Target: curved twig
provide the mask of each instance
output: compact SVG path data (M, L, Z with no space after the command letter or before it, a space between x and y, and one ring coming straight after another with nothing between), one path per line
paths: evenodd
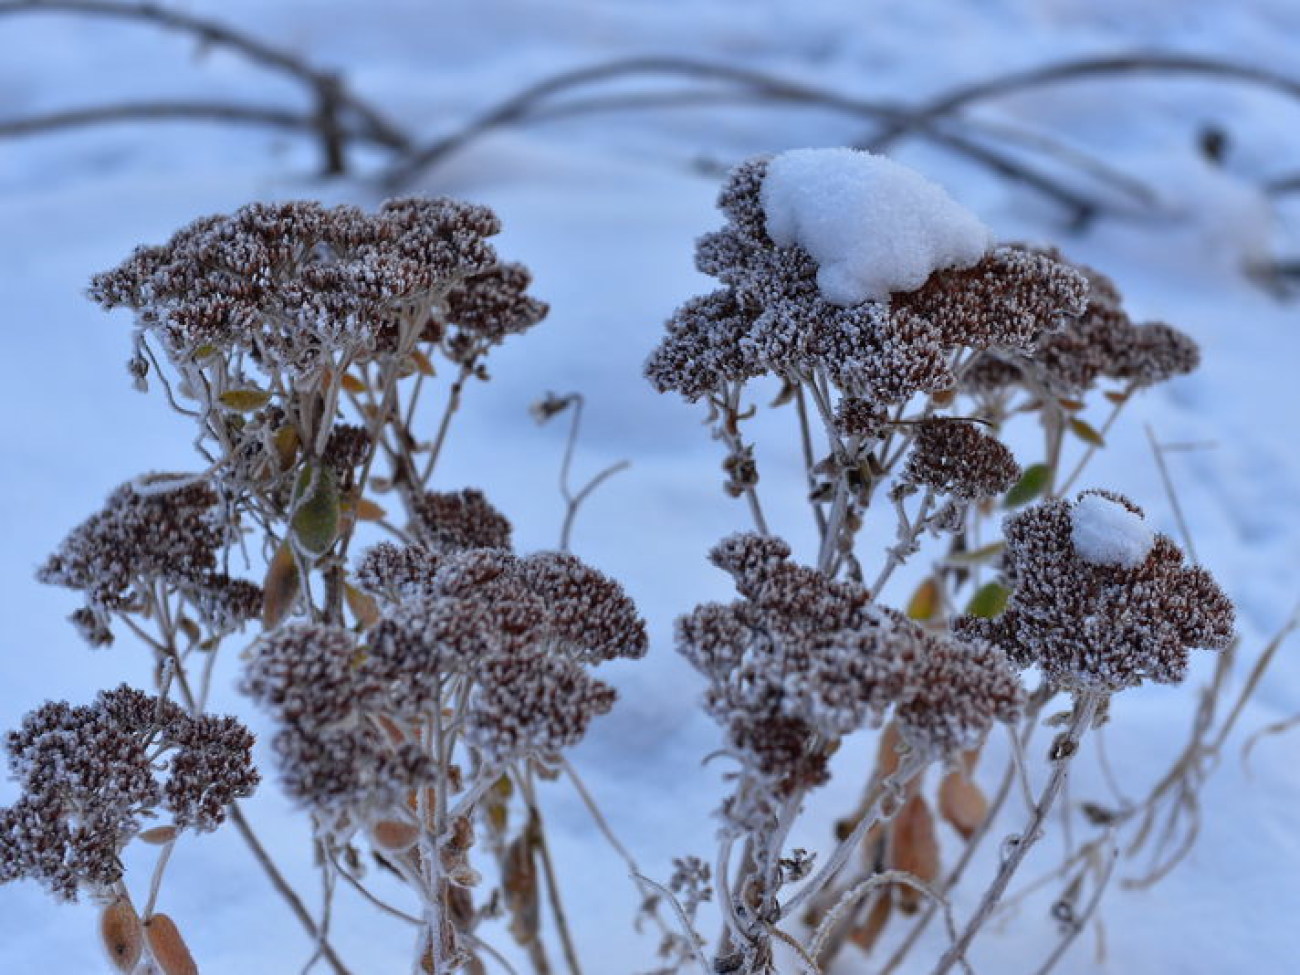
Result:
M343 148L348 135L339 119L345 111L357 116L366 139L401 152L411 146L409 137L377 109L348 90L338 73L313 66L304 59L219 22L149 2L118 2L114 0L0 0L0 15L40 13L63 13L131 20L191 36L206 45L226 48L261 66L296 78L312 89L315 106L315 128L322 142L327 173L343 172Z
M1197 55L1152 53L1076 59L1012 73L955 88L898 119L872 139L869 148L880 151L910 131L922 128L971 104L1050 84L1090 77L1127 74L1185 74L1232 79L1271 88L1300 101L1300 81L1263 68Z

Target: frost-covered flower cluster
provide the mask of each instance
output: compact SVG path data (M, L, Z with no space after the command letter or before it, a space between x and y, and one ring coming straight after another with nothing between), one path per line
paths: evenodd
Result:
M264 372L300 381L342 361L367 356L397 343L398 334L412 317L430 339L445 341L462 362L472 348L495 344L508 333L525 330L541 318L546 307L525 295L530 276L518 265L502 265L486 239L500 231L499 222L489 209L449 199L404 198L387 202L373 215L351 206L328 207L309 201L246 205L230 215L201 218L180 231L165 245L140 248L122 266L94 278L90 295L107 308L126 306L135 310L139 329L159 336L172 363L183 368L216 354L245 356Z
M827 150L807 157L797 154L751 160L734 169L718 201L729 223L697 242L697 267L722 282L723 289L687 302L668 323L668 334L647 363L647 376L660 391L676 390L692 401L708 396L726 384L769 373L790 377L821 370L844 395L879 404L902 403L918 392L953 388L952 352L959 347L1024 350L1083 309L1087 282L1055 258L1014 248L988 246L988 232L936 187L892 162L849 150ZM900 184L924 206L890 206L887 199ZM811 187L799 190L786 183L811 166L821 174ZM841 218L856 213L868 222L851 234ZM840 213L848 189L849 210ZM774 168L777 183L767 183Z
M112 612L141 608L140 599L158 584L185 595L201 618L216 633L229 632L261 613L262 595L258 586L218 571L218 554L227 541L217 495L203 483L190 483L164 475L154 475L121 485L108 497L105 507L73 530L39 569L36 578L45 583L64 586L85 593L86 605L71 618L91 645L104 646L114 640L109 624Z
M982 431L972 422L933 417L920 422L908 459L899 483L906 488L921 486L962 501L974 501L993 497L1005 491L1019 479L1021 470L1010 450L995 438Z
M1019 384L1065 397L1079 396L1102 378L1125 380L1140 386L1152 385L1194 371L1200 363L1199 347L1188 335L1162 322L1135 324L1123 309L1121 295L1111 280L1094 269L1078 264L1072 265L1088 279L1086 306L1082 314L1060 330L1040 337L1024 355L1003 349L986 352L963 377L963 386L974 392L988 392ZM1054 260L1065 260L1057 251L1026 249L1023 253L1044 255Z
M251 795L260 778L251 763L252 734L234 718L209 715L192 718L170 702L125 686L100 693L93 705L75 706L53 701L28 714L19 728L4 739L10 770L24 792L14 805L0 810L0 883L26 877L40 880L55 896L72 901L81 890L101 894L122 877L121 850L150 820L164 819L162 824L208 832L220 826L232 801Z
M1183 553L1169 537L1146 530L1140 509L1121 495L1092 490L1073 502L1059 499L1042 502L1006 520L1004 570L1014 589L1004 613L992 619L966 617L957 621L958 632L996 642L1021 667L1037 664L1056 685L1069 689L1110 692L1137 685L1146 680L1175 684L1186 675L1190 648L1225 648L1233 638L1234 606L1205 569L1184 564Z
M571 555L551 551L518 558L503 548L401 548L385 542L366 553L357 577L380 601L379 620L359 635L338 626L294 623L266 636L256 645L242 688L272 711L283 726L274 739L289 794L324 812L372 811L401 802L409 788L432 781L438 770L418 737L454 707L456 732L473 750L475 767L498 768L519 758L551 756L581 739L591 719L613 706L614 690L589 675L587 668L609 659L643 656L647 645L645 626L618 584Z
M959 641L928 633L900 613L873 603L867 590L856 583L832 580L813 569L789 562L790 548L779 539L744 533L726 538L710 552L712 562L732 574L742 598L729 604L703 604L677 622L677 649L709 679L705 708L726 730L729 742L781 795L825 781L827 761L836 741L858 728L879 723L890 706L910 747L927 754L947 754L978 741L994 720L1014 720L1022 701L1022 687L1000 650L980 641Z

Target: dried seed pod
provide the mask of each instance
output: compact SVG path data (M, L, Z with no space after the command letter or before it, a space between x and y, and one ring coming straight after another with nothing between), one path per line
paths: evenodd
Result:
M938 805L941 817L965 839L969 840L974 831L984 822L988 811L988 802L981 789L962 771L955 769L945 776L941 783L938 796Z
M100 932L102 941L111 963L116 970L127 975L134 971L143 951L144 938L139 917L127 896L121 894L102 910L100 918Z
M408 850L418 841L420 833L418 827L411 823L395 820L381 820L373 824L370 830L371 839L377 847L386 851L398 853Z
M176 925L167 914L154 914L143 923L150 950L156 963L165 975L198 975L198 968Z
M939 850L934 820L928 804L922 796L914 795L906 801L891 825L888 855L890 868L908 872L924 883L933 883L939 875ZM900 910L909 914L916 911L920 902L920 893L912 887L901 884L896 887L896 903Z
M540 900L537 882L537 872L529 836L525 833L513 841L508 847L502 869L502 884L507 906L510 912L509 931L518 944L526 946L533 943L538 936L540 925Z

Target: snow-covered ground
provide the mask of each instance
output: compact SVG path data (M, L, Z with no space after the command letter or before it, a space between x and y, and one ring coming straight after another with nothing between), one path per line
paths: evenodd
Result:
M412 188L491 204L505 223L499 251L530 266L550 318L493 355L491 383L472 389L440 473L441 486L479 485L514 520L519 550L554 546L563 512L555 478L565 430L531 423L526 407L548 390L583 392L588 408L576 464L579 476L626 458L633 464L593 495L576 527L574 550L624 582L651 624L650 657L614 672L622 700L574 755L611 822L651 877L667 878L672 856L710 853L722 783L699 760L719 744L715 728L692 708L698 681L671 651L671 619L701 600L728 598L729 581L702 558L716 538L745 525L745 509L720 491L719 454L695 410L654 393L639 372L672 308L707 285L691 266L694 236L717 226L715 169L760 151L854 142L870 127L841 113L743 104L583 115L491 135L445 161ZM1005 238L1051 242L1116 279L1137 319L1166 319L1197 338L1206 356L1202 371L1145 395L1128 413L1087 479L1139 500L1157 530L1177 530L1143 427L1163 441L1195 445L1168 457L1199 557L1237 601L1248 663L1300 598L1300 454L1294 429L1300 317L1242 272L1265 255L1300 253L1300 204L1266 201L1258 186L1300 168L1300 101L1256 85L1148 76L1080 81L993 101L975 113L989 124L1047 131L1138 179L1160 194L1159 212L1101 218L1077 233L1056 205L936 147L906 140L897 152ZM83 701L124 679L149 687L147 656L126 643L90 653L65 621L76 597L35 583L34 566L119 483L145 470L193 470L188 431L157 397L133 394L126 371L129 321L101 314L81 296L90 275L197 216L259 199L307 197L375 204L378 156L359 155L357 179L320 183L313 148L298 137L197 125L142 123L0 142L0 312L4 320L0 583L0 728L49 697ZM417 133L434 137L527 83L561 69L630 56L687 56L754 68L866 98L917 101L957 83L1071 56L1158 50L1216 56L1299 77L1300 6L1291 0L1209 4L1169 0L1005 0L855 3L850 0L444 0L436 5L405 0L193 0L178 7L219 16L346 74L357 89ZM1113 891L1104 908L1105 961L1091 936L1080 937L1061 972L1290 973L1300 958L1300 769L1292 759L1299 732L1258 745L1248 774L1237 760L1238 733L1203 796L1201 836L1189 859L1153 891ZM235 58L138 25L38 13L0 17L0 119L128 97L225 97L303 108L298 89ZM180 843L162 897L208 973L296 972L311 950L231 835ZM570 790L558 784L544 795L569 908L589 973L652 968L654 939L631 931L637 895ZM56 907L32 884L0 887L0 972L104 971L90 906ZM1185 736L1195 693L1213 664L1205 653L1186 688L1126 691L1106 740L1121 783L1135 793L1153 779ZM408 933L345 896L334 938L359 975L407 970ZM972 960L983 974L1028 971L1056 935L1050 919L1029 909L979 941ZM312 891L311 848L294 813L268 781L252 814L303 888ZM1246 734L1300 710L1300 648L1282 651L1238 727ZM795 461L775 450L763 471L774 522L809 552ZM860 752L818 800L798 841L821 847L830 821L855 799ZM1197 133L1210 124L1229 134L1225 166L1210 166L1197 150ZM218 706L252 713L231 688L238 663L233 653L220 664ZM1076 797L1101 790L1095 765L1081 762ZM837 973L874 970L846 953Z

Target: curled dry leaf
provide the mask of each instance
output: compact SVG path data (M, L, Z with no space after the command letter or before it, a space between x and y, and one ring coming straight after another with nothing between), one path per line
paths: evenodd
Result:
M392 852L403 852L411 848L419 838L419 828L413 824L396 820L380 820L373 825L370 832L372 840L381 849Z
M198 975L198 968L176 925L167 914L155 914L143 923L150 950L156 963L164 975Z
M143 951L144 938L139 917L128 897L120 895L101 911L100 930L102 941L111 963L117 971L128 974L134 971Z
M888 854L888 863L891 868L909 873L926 884L933 883L939 876L939 850L934 820L928 804L922 796L914 795L905 802L891 825ZM896 888L896 902L899 909L908 914L915 912L919 906L921 893L909 886L900 883Z
M988 802L981 789L961 770L953 770L946 775L940 785L938 800L940 815L967 841L985 819L988 811Z

